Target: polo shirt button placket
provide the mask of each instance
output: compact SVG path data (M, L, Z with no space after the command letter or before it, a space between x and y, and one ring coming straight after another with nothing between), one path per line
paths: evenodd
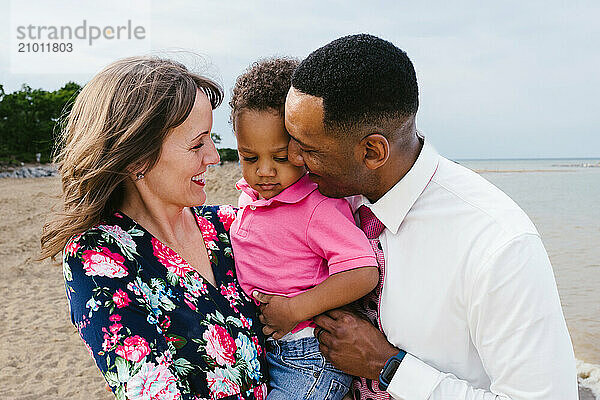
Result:
M252 205L251 204L250 208L252 211L256 210L256 206Z

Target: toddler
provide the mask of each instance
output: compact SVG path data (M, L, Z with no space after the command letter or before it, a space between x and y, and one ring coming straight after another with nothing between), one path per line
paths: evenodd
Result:
M264 333L270 337L267 341L267 356L271 381L268 400L314 399L343 399L353 379L332 366L321 354L311 318L328 310L348 304L366 295L377 286L378 277L377 260L364 234L355 224L349 205L346 200L329 198L321 195L302 167L295 166L287 159L289 138L284 122L284 106L292 74L298 63L294 59L274 58L256 62L237 79L230 104L232 125L236 136L243 177L236 185L241 192L238 215L231 227L230 234L236 262L237 277L245 293L259 300Z

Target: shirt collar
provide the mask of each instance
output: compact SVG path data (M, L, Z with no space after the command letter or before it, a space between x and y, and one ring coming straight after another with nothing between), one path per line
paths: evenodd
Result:
M439 164L439 155L432 145L420 135L424 143L420 153L417 159L407 174L377 201L373 204L365 197L361 195L353 196L348 199L354 213L362 205L369 207L375 215L392 233L396 234L402 222L409 211L432 179L436 172Z
M240 179L236 184L236 188L251 196L252 201L251 205L258 206L267 206L275 202L294 204L302 200L315 190L317 189L317 184L313 182L309 179L308 174L304 174L300 179L277 195L269 199L259 199L259 193L255 190L246 182L244 178Z

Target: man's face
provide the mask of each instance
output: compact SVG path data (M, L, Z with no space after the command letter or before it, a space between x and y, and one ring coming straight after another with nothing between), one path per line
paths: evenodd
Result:
M323 120L324 112L322 98L305 94L292 87L288 93L285 106L285 125L291 137L288 149L289 161L298 166L305 166L309 173L310 179L316 183L320 192L325 196L339 198L361 193L360 185L361 177L359 173L360 159L352 139L342 140L336 135L326 132Z

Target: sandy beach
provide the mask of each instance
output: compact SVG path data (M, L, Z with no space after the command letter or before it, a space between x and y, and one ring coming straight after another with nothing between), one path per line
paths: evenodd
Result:
M16 179L0 179L0 231L0 293L3 306L0 310L0 319L5 322L0 326L0 399L110 399L114 397L104 389L104 381L70 321L61 270L57 264L48 260L41 263L34 261L38 254L41 226L60 193L59 178ZM238 198L233 185L240 175L237 163L211 168L207 176L207 188L209 204L235 204ZM580 380L599 373L595 366L589 367L580 364ZM593 396L589 390L583 388L580 392L580 400L592 400Z

